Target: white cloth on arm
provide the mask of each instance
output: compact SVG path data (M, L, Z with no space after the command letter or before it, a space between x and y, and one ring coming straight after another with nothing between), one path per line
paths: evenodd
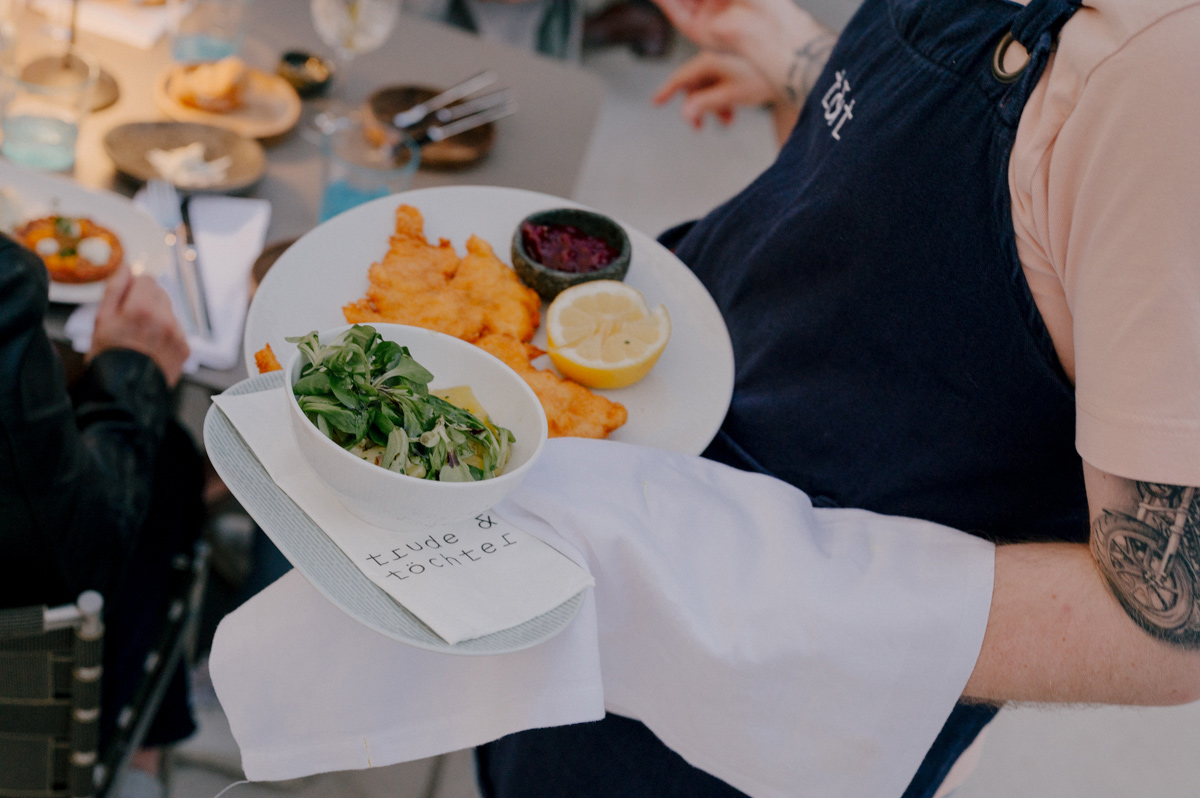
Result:
M222 621L210 661L214 682L251 779L283 779L329 770L367 766L365 747L376 766L461 748L525 728L596 719L600 694L606 709L641 720L684 758L756 798L803 795L884 798L900 796L960 695L978 656L991 598L994 549L983 540L930 523L854 510L814 509L804 493L782 482L693 457L616 443L565 439L550 441L533 474L496 510L503 518L583 559L597 583L579 619L555 639L523 653L478 659L432 654L378 637L328 605L295 574L282 580Z

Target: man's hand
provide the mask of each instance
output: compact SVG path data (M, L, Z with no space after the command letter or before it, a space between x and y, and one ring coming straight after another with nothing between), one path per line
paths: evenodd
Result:
M771 83L748 62L739 56L705 51L690 59L677 69L658 90L652 99L657 106L666 103L677 93L682 93L685 99L680 113L694 128L701 129L706 115L711 114L724 124L732 122L738 106L757 106L782 101L783 97Z
M680 113L695 129L701 129L706 115L711 114L721 123L727 125L732 122L739 106L770 106L777 139L781 145L793 128L799 113L799 107L791 103L788 98L748 61L739 56L711 51L703 51L680 66L656 92L652 102L659 105L666 103L677 93L682 93L685 97Z
M152 359L162 372L169 387L173 388L179 381L183 365L190 353L186 338L172 310L167 294L152 278L144 275L134 277L123 266L108 282L97 312L91 347L86 358L90 360L102 352L112 349L129 349L146 355Z

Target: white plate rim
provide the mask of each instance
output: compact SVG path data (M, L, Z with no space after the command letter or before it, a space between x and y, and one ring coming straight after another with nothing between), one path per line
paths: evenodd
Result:
M732 398L734 375L733 348L720 311L699 279L674 254L632 226L618 219L628 233L635 253L626 282L642 289L647 282L657 289L668 283L675 296L646 296L651 305L664 302L672 316L673 337L657 366L644 381L622 390L595 392L628 405L631 421L611 435L610 439L699 455L718 432ZM365 203L325 222L298 239L280 256L257 289L248 311L243 338L243 352L248 373L257 373L253 354L269 342L282 363L292 348L282 338L309 331L278 330L276 326L293 324L276 305L288 293L287 280L308 277L304 260L331 241L345 241L345 231L390 215L401 202L415 205L425 214L427 235L432 241L439 237L438 225L473 230L470 221L435 219L426 210L475 204L491 208L497 217L505 216L510 232L527 213L552 207L593 208L564 198L527 190L489 186L444 186L407 191ZM366 288L368 263L337 265L363 286L355 296L330 296L336 314L294 326L318 329L344 324L340 302L358 298ZM676 412L687 414L682 429L648 433L656 413L669 418ZM486 237L502 261L509 263L509 241ZM387 227L371 226L377 233L379 256L386 250ZM672 391L666 380L685 375L689 381L685 390ZM463 240L454 240L457 252L463 253ZM652 395L666 402L645 404ZM641 415L641 430L635 422L635 408ZM544 341L544 326L533 342Z
M125 251L125 263L145 274L157 275L167 271L170 255L163 231L150 217L129 199L116 193L87 188L64 176L39 172L0 160L0 188L11 189L21 202L53 205L56 212L91 218L97 223L112 230L119 238ZM96 302L103 296L105 281L73 284L50 281L49 298L52 303L81 304Z

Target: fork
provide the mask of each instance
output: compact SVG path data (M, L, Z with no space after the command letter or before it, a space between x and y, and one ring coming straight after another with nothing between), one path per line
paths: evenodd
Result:
M178 193L174 185L164 180L152 179L146 185L145 203L149 212L166 231L166 242L173 249L176 278L184 293L186 309L190 317L191 329L206 337L210 335L207 323L207 314L198 273L195 250L188 246Z

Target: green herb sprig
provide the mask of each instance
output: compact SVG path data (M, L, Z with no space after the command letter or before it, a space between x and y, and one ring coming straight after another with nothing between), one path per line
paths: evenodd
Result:
M293 390L302 412L328 437L356 455L392 471L418 478L454 482L476 481L495 477L507 463L515 437L511 431L482 420L468 411L429 393L428 386L434 376L411 357L408 348L384 339L372 326L355 325L329 344L321 344L317 332L285 340L296 344L306 360Z

